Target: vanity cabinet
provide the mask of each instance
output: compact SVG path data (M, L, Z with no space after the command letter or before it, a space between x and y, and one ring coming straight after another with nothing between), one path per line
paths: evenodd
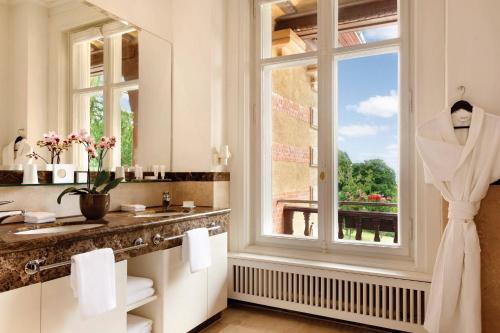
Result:
M1 315L0 326L0 332L25 333L40 333L40 307L41 285L40 283L28 286L23 287L0 293L0 311Z
M212 264L210 268L194 273L190 273L189 262L182 260L182 246L154 252L115 263L116 278L117 308L99 316L85 320L81 318L78 301L74 296L70 284L70 275L60 278L0 293L0 332L31 333L127 333L126 320L127 313L126 298L127 274L151 278L154 282L155 292L158 298L129 312L154 320L153 333L184 333L191 330L227 307L227 232L210 237Z
M189 263L182 259L182 247L178 246L167 250L161 251L130 259L128 266L129 274L151 278L154 280L155 288L159 298L155 301L131 312L154 320L154 333L186 333L227 307L227 232L210 237L210 242L212 258L212 265L208 269L194 273L190 272Z
M108 312L96 317L85 320L81 318L79 309L78 300L74 296L70 284L70 277L68 276L45 282L41 284L41 301L33 302L41 306L41 324L41 330L36 332L47 333L124 333L127 331L126 326L126 318L125 295L127 271L127 262L123 261L115 264L117 297L117 308L112 311ZM22 311L18 311L25 317L28 316ZM14 330L9 332L19 332Z

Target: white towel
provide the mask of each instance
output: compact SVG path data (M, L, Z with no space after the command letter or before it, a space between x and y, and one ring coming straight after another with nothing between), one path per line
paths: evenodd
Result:
M145 289L150 288L153 286L153 280L148 278L132 276L127 276L127 282L126 293L127 295L131 295L138 291L141 291Z
M130 294L127 293L126 302L127 306L135 303L145 299L153 295L154 295L155 291L153 288L147 288L145 289L136 291Z
M182 254L184 261L189 261L190 265L191 273L194 273L198 271L202 270L211 266L211 255L209 239L209 233L207 228L196 228L198 229L193 229L186 232L186 235L183 239L182 250Z
M132 212L136 212L145 211L146 207L145 205L139 204L122 204L121 207L121 211Z
M71 259L71 275L70 280L74 296L79 300L80 312L83 318L90 318L117 308L116 307L115 264L113 251L109 248L104 248L72 256Z
M149 319L142 317L130 314L127 314L127 333L147 333L151 332L153 321Z
M53 222L56 220L56 216L54 213L48 212L26 212L24 215L24 221L27 223L42 223Z

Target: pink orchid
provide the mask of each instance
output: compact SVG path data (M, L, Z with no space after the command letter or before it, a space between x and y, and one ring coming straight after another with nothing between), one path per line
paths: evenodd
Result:
M93 145L86 147L86 152L87 152L90 158L96 158L97 154L96 150Z

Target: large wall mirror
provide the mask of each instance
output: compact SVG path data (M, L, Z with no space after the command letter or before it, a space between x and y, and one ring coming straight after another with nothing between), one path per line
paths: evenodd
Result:
M2 152L1 170L22 170L26 164L36 164L39 170L46 170L46 164L73 164L76 170L86 170L87 155L83 146L74 144L55 158L48 148L37 145L38 140L64 140L72 133L82 134L86 133L96 142L103 136L116 138L115 148L110 150L104 161L105 168L112 171L119 166L132 167L140 164L145 170L154 165L163 165L168 171L171 165L172 85L172 46L170 42L153 33L126 22L113 13L106 12L85 2L74 0L70 1L10 1L0 4L0 40L5 47L0 54L0 140Z

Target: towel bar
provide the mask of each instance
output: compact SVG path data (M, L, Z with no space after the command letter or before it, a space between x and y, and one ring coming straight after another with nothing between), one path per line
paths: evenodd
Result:
M25 272L29 275L33 275L42 271L63 266L70 265L71 261L70 260L62 262L51 264L45 265L41 265L47 260L44 256L43 258L31 260L26 263L24 268ZM129 251L140 249L148 246L149 244L144 242L143 238L139 238L134 241L134 245L129 247L124 248L113 251L114 254L117 254Z
M159 234L156 234L153 238L153 243L154 245L158 245L163 241L168 241L177 239L182 238L186 235L185 234L184 232L183 234L169 237L164 237ZM221 228L221 226L214 226L207 228L209 232L210 231L216 230Z

